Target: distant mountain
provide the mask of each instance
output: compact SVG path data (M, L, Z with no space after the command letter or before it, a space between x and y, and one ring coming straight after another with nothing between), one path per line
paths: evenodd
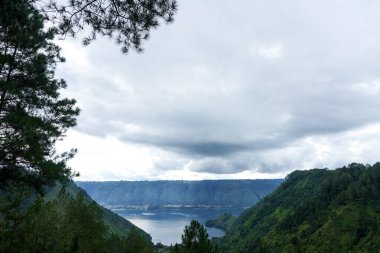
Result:
M380 162L372 165L352 164L347 167L340 168L335 170L317 169L306 171L296 171L287 176L285 181L273 192L256 205L242 213L238 218L229 228L225 237L217 241L222 251L231 253L240 252L254 253L305 252L372 252L380 252Z
M127 206L136 205L140 206L145 205L159 207L167 205L197 205L220 206L246 207L251 206L275 189L284 179L269 179L267 180L215 180L193 181L129 181L107 182L76 182L77 185L86 190L89 195L99 203L103 205L123 205Z

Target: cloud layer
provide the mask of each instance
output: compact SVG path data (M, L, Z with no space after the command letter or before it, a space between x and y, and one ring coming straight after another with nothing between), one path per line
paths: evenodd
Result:
M246 172L267 174L286 173L293 169L309 168L319 166L336 166L355 161L372 163L380 154L368 149L380 135L375 126L380 122L380 46L380 33L377 28L380 21L380 3L369 1L340 0L311 2L297 0L285 1L211 1L179 1L179 12L174 23L169 26L161 26L147 43L143 54L122 55L112 42L100 39L90 46L83 48L78 41L66 41L61 45L68 62L58 71L69 83L68 95L77 98L82 111L76 132L104 140L111 137L127 145L135 145L153 150L145 159L154 158L143 176L156 178L158 174L187 172L193 175L238 176ZM128 167L119 166L119 171Z

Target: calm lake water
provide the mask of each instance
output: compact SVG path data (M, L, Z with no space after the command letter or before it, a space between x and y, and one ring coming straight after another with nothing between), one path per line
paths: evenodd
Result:
M124 217L143 230L150 234L154 243L158 243L159 242L165 245L175 244L181 242L181 236L186 225L189 225L191 220L195 219L203 224L208 220L216 217L223 213L230 213L234 215L238 215L244 210L241 208L196 208L192 209L181 209L147 210L133 210L117 209L111 210ZM207 228L208 233L210 238L215 237L220 237L224 235L224 231L216 228Z

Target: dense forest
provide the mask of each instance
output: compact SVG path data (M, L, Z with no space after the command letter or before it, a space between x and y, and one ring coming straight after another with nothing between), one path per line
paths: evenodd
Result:
M228 230L226 236L218 241L218 245L226 252L256 252L260 253L295 252L380 252L380 162L372 166L353 163L346 167L333 170L323 169L316 169L305 171L295 171L288 175L285 181L272 193L266 197L256 205L242 213Z
M150 236L123 218L100 206L95 202L82 190L76 187L74 183L70 182L64 187L59 185L45 188L46 194L42 197L29 189L19 187L11 191L0 191L0 252L8 253L15 252L132 252L153 252L153 246Z
M128 236L128 234L132 229L138 233L148 241L152 238L145 232L134 225L129 221L120 216L108 209L103 207L97 203L82 189L76 186L75 182L69 181L63 185L58 182L52 187L46 187L45 191L44 200L47 201L59 201L60 194L63 191L69 196L73 198L77 198L78 196L82 196L86 204L92 204L96 206L96 208L100 209L101 215L102 220L108 228L110 232L122 236Z
M236 217L229 213L224 213L213 219L207 220L205 224L208 227L213 227L221 229L225 231L229 230L232 226L236 219Z

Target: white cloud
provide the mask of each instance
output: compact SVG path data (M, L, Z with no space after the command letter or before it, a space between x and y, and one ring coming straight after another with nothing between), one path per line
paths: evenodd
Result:
M277 59L282 57L283 55L283 46L281 45L277 45L268 47L260 46L258 49L258 55L260 55L262 57L269 59Z
M327 166L331 168L353 162L373 163L378 158L380 110L380 84L378 73L380 66L380 34L378 30L380 1L328 0L309 2L298 0L274 3L270 1L180 1L178 14L174 23L154 30L143 54L130 53L123 56L115 44L100 38L88 47L82 47L80 41L67 40L62 44L67 63L59 66L58 74L68 80L69 87L65 94L76 98L82 110L77 126L66 142L81 151L70 165L80 171L85 179L134 179L139 178L184 179L257 177L284 175L292 170Z
M58 144L58 150L64 151L74 147L78 148L78 154L68 163L73 169L81 174L80 180L108 180L142 178L150 175L150 171L155 160L155 151L148 148L124 143L111 136L107 136L103 138L92 136L72 130L68 132L67 136L63 142Z
M88 58L87 51L83 50L83 46L76 42L68 39L69 40L63 41L56 41L58 45L60 45L61 48L64 56L66 60L66 64L62 67L69 69L72 73L73 74L78 74L80 75L87 71L92 67L90 62Z
M368 82L362 82L354 84L351 87L352 90L359 93L370 96L376 96L380 95L380 79L376 79Z
M379 161L380 153L378 149L380 145L380 124L375 124L341 133L308 137L291 143L283 148L273 149L252 153L246 152L237 156L214 158L184 158L179 155L154 148L124 143L112 137L106 137L102 138L90 136L76 131L70 131L64 142L59 144L58 150L63 151L75 147L79 148L79 153L68 164L82 175L77 180L195 180L206 179L279 178L284 177L293 170L300 169L323 168L334 168L346 165L351 162L368 163L372 164Z

